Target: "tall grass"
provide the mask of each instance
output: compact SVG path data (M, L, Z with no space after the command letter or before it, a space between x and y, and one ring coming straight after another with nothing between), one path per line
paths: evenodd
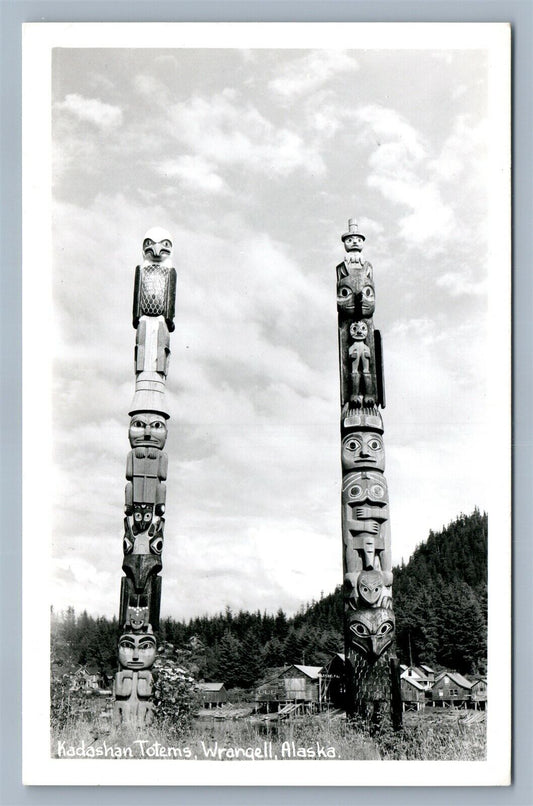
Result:
M484 722L464 726L458 719L458 715L430 714L405 715L404 726L400 732L386 731L377 736L371 736L361 728L354 728L341 718L330 718L327 713L299 718L292 721L265 723L253 718L226 720L205 719L196 721L185 731L179 733L171 723L157 724L139 731L126 727L114 728L110 720L96 713L75 719L52 731L51 755L57 757L59 748L100 747L108 750L108 757L123 757L112 755L108 748L131 748L125 757L138 758L206 758L206 747L217 753L216 758L227 761L248 758L255 752L255 760L263 760L265 746L272 757L284 760L304 759L325 760L332 757L331 750L325 757L318 752L319 747L324 754L331 747L337 760L483 760L486 755L486 727ZM243 749L238 754L234 753L235 748ZM165 750L174 747L172 753Z

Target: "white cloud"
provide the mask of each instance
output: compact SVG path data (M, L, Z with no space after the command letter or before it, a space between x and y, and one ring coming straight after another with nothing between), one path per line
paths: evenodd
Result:
M170 111L169 132L189 150L215 166L236 167L244 168L258 174L267 174L284 177L300 168L312 173L321 174L325 173L325 165L322 158L312 145L308 145L299 134L287 128L277 127L260 113L250 102L241 102L236 91L227 89L208 99L196 95L189 101L175 105Z
M344 51L338 50L319 50L302 57L299 57L286 65L279 76L269 82L269 87L274 93L291 102L295 97L314 92L333 77L337 76L341 73L352 73L358 70L359 66L355 58Z
M98 99L94 98L86 98L76 93L71 93L66 95L65 100L54 105L57 110L69 113L81 121L90 123L102 129L107 130L115 128L121 125L123 120L123 111L118 107L105 103Z
M193 190L198 190L209 193L218 194L228 191L227 186L223 179L213 170L211 165L206 159L201 156L182 155L174 160L168 160L158 164L156 169L160 174L169 178L177 178L187 187Z
M372 150L367 161L371 170L367 178L368 187L377 189L387 201L410 209L409 213L398 219L399 233L406 243L422 245L428 254L435 255L445 250L451 240L456 224L454 209L443 197L442 190L431 169L429 147L419 132L394 110L370 104L356 111L353 116L364 126L359 138L361 143L370 143Z
M439 276L436 281L437 285L448 291L452 296L471 295L484 295L487 291L487 282L486 278L478 282L471 281L468 271L465 267L462 273L458 272L447 272Z

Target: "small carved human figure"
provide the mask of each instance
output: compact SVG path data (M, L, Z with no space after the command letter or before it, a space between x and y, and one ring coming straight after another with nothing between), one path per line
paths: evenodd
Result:
M127 723L138 728L150 724L154 706L148 701L152 694L152 675L149 670L154 662L157 650L155 638L149 625L146 632L133 632L123 634L119 640L118 652L119 662L121 669L115 676L114 685L114 721L117 726L121 723Z
M161 589L161 576L157 575L157 568L155 569L156 573L149 576L144 580L144 585L136 585L133 579L133 573L136 569L132 567L130 575L122 577L120 592L120 600L119 623L126 626L130 620L132 612L147 613L146 619L143 615L143 626L151 625L152 630L158 630L159 624Z
M350 347L348 353L351 360L351 372L352 388L351 401L358 405L373 406L375 402L375 387L370 366L371 352L365 341L368 335L368 327L365 321L360 321L351 323L349 331L354 341ZM364 390L364 394L360 393Z
M127 608L126 621L124 627L126 633L130 631L136 633L142 631L146 632L149 624L149 609L147 604L145 602L147 597L137 596L134 601L130 602Z
M385 477L380 473L375 471L351 472L344 477L342 497L343 505L343 529L345 550L345 567L347 572L358 572L364 570L381 570L380 554L387 548L383 526L388 519L388 495Z
M373 469L384 471L385 467L385 455L382 435L374 431L358 431L348 434L342 441L341 452L342 466L345 472L349 472L354 470Z
M172 239L167 231L159 227L148 230L143 241L143 263L136 268L135 278L133 308L133 327L137 327L142 316L163 316L170 332L174 330L174 322L176 283L176 271L171 262L172 246Z
M345 272L348 273L351 266L358 264L363 265L364 263L361 254L366 238L359 230L357 222L352 217L348 221L348 231L344 233L341 237L346 253L344 260ZM340 273L342 264L336 268Z
M349 611L346 617L350 643L355 648L359 650L364 656L374 660L381 656L386 649L390 646L394 637L395 621L392 610L385 608L378 607L364 610Z
M145 504L155 506L155 514L163 515L166 496L166 487L163 481L167 478L168 461L167 454L161 450L165 444L167 433L166 419L160 413L142 412L134 415L131 419L129 431L130 446L134 449L128 454L126 468L126 477L129 482L126 486L125 496L126 502L126 511L128 515L133 514L133 504Z

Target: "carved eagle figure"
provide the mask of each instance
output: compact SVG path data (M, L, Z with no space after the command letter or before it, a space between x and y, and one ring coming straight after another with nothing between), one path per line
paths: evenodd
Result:
M176 291L176 271L172 264L171 258L173 245L170 234L164 228L156 227L148 230L143 240L143 261L136 269L135 277L133 307L133 325L136 329L142 316L163 316L170 332L174 330L175 299Z

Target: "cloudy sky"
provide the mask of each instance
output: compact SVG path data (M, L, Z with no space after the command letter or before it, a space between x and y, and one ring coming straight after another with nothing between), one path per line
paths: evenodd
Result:
M489 121L487 97L487 59L484 50L61 49L53 55L54 433L54 607L117 615L122 556L122 522L129 405L134 389L131 307L134 271L145 230L158 224L173 233L178 286L168 391L171 406L162 614L180 618L238 608L294 611L342 582L340 491L341 483L335 267L344 254L340 236L353 215L367 237L364 255L373 263L376 289L375 325L383 332L387 402L384 419L394 563L407 560L417 544L461 513L488 507L484 447L486 443L487 232Z

